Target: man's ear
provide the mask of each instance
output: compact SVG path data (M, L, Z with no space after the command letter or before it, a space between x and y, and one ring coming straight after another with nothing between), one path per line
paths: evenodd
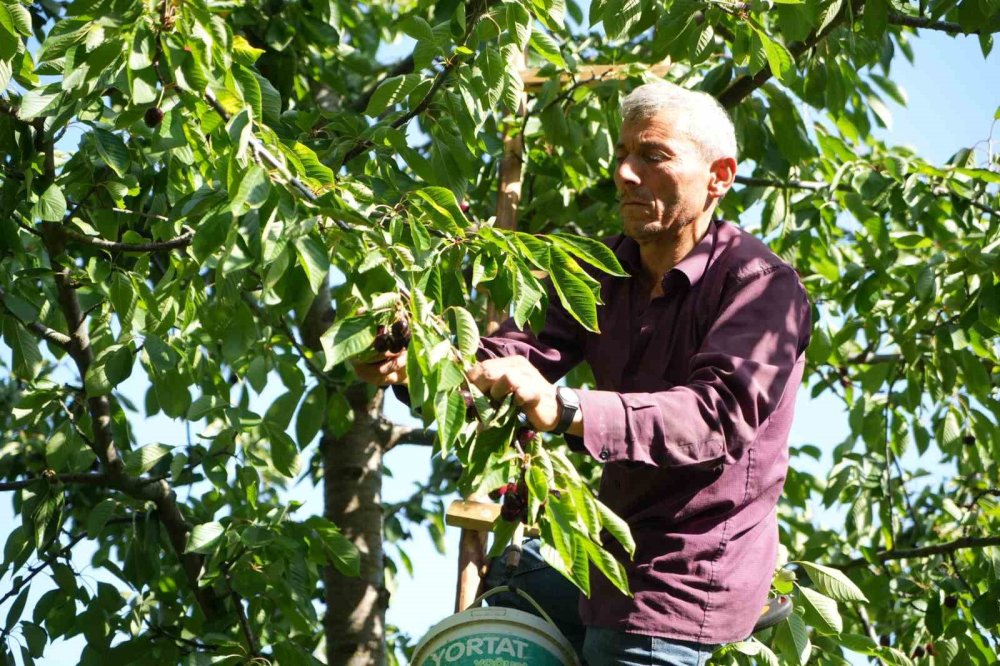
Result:
M710 197L717 199L723 197L730 188L735 180L737 165L735 158L731 157L724 157L716 160L712 163L710 169L712 176L708 186L708 193Z

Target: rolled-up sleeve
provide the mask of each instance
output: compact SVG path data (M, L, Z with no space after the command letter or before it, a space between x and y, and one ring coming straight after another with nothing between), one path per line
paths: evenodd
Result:
M786 265L776 265L744 275L729 275L719 309L697 353L692 357L688 381L661 392L579 391L584 425L584 438L568 438L572 448L582 448L604 462L629 461L664 467L713 467L739 458L782 399L788 380L808 344L810 319L807 297L795 271Z

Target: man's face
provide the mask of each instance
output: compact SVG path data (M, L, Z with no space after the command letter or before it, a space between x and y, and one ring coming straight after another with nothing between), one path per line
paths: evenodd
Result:
M712 178L711 163L706 159L696 143L677 130L668 113L664 112L657 115L624 123L616 149L616 167L614 177L619 194L624 234L639 241L676 237L684 227L696 220L709 208L713 200L708 196L708 188Z

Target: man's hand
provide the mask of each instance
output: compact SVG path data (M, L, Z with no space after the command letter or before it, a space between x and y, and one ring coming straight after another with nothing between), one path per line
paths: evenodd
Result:
M358 377L363 381L376 386L383 386L391 384L407 384L406 366L407 362L407 351L404 349L398 353L386 352L383 358L368 363L352 360L351 364Z
M557 394L556 386L547 381L535 367L523 357L511 356L486 360L474 366L469 372L468 377L482 392L496 400L501 400L509 394L513 394L515 403L527 417L533 428L539 431L550 431L558 425L560 410Z

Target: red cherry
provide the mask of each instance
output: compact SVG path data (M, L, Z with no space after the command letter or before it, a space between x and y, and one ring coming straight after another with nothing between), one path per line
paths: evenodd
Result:
M155 106L147 109L144 114L144 121L147 126L151 128L157 127L162 121L164 114L160 108Z

